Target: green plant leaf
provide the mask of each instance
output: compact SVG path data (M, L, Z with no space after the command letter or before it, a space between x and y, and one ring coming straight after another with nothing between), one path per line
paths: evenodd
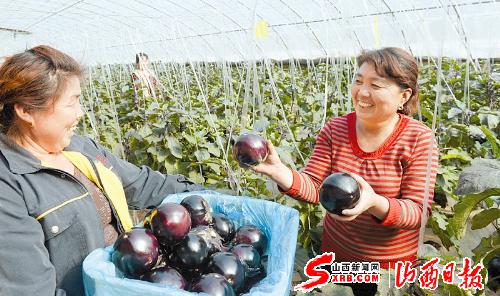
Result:
M500 122L500 115L493 114L489 114L488 113L487 118L488 127L492 129L498 126Z
M213 171L214 172L218 175L222 174L221 173L221 170L220 165L213 163L207 163L207 167L208 165Z
M207 143L207 144L203 146L206 147L208 150L208 152L218 158L221 154L221 152L217 144L213 143Z
M196 138L194 136L187 134L183 134L183 136L189 143L194 145L197 144Z
M169 154L168 153L168 152L162 149L158 151L157 150L156 156L157 162L161 163L164 162L164 161Z
M444 284L442 289L448 293L445 295L461 296L465 296L470 295L464 290L459 288L457 285L453 284ZM430 294L433 295L435 294Z
M473 137L477 138L481 138L483 139L485 138L485 134L484 133L481 129L480 127L474 125L470 125L469 128L469 134Z
M479 202L491 196L496 196L500 195L500 188L490 188L480 193L474 194L469 194L464 196L460 202L456 204L453 208L454 212L454 216L449 220L448 229L451 235L455 236L457 238L462 238L465 232L465 228L467 220L471 212L476 206Z
M460 150L455 148L451 148L446 154L447 155L442 156L441 160L454 159L458 159L463 161L468 162L472 161L472 159L466 151Z
M205 181L204 177L198 172L196 171L190 171L188 174L188 179L192 181L199 184L203 184Z
M496 208L492 208L488 209L485 209L478 213L472 218L472 222L471 229L475 230L476 229L484 228L485 227L494 221L500 218L500 209Z
M167 173L171 174L175 174L179 173L179 171L178 162L174 159L172 159L166 158L164 162L164 166L167 171Z
M439 212L438 211L434 211L428 221L428 224L431 228L433 233L439 237L443 245L446 249L448 249L454 245L450 238L450 235L447 230L442 229L440 225L440 224L435 217L436 216L437 216Z
M201 149L196 151L195 150L194 154L199 163L209 159L210 157L210 155L207 149Z
M449 125L450 129L455 129L459 131L464 134L468 134L469 132L469 127L467 125L458 123L454 123Z
M206 184L215 185L220 184L220 180L212 178L205 178L205 182Z
M463 113L463 110L455 107L452 107L452 108L448 110L447 118L450 119L456 117L458 115Z
M152 130L151 129L148 125L146 125L142 126L138 131L138 134L143 138L145 138L150 135L152 134Z
M254 124L254 129L256 132L260 132L265 131L265 129L269 126L270 122L265 118L257 120Z
M302 227L304 228L308 228L308 225L307 220L309 215L308 214L310 213L303 211L302 211L299 216L299 218L301 222Z
M168 147L172 155L178 158L182 158L183 150L182 152L182 147L181 143L177 140L177 138L169 136L168 138L167 136L167 141Z
M435 220L440 229L444 230L448 229L446 228L448 223L445 216L439 212L434 212L432 216Z
M156 155L157 151L156 152L156 148L155 146L151 146L147 148L146 152L147 152L153 155Z
M492 236L487 237L483 237L478 245L472 251L474 255L472 259L475 261L473 262L478 262L486 257L492 257L495 255L500 253L500 236L496 232L491 235Z
M499 141L492 132L492 131L485 126L481 126L481 130L482 130L491 146L493 153L494 156L498 159L500 159L500 149L498 143Z
M455 103L457 107L461 110L465 110L466 108L465 103L461 101L457 100L454 100Z
M423 117L427 119L428 121L432 122L434 116L433 113L426 108L422 108L421 112L422 112Z

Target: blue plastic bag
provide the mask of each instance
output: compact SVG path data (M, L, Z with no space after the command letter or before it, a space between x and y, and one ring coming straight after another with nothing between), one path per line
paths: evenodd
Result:
M179 203L187 196L195 194L203 196L211 206L215 213L224 213L238 226L249 224L256 225L264 231L269 240L268 246L265 252L268 256L267 276L244 295L256 296L261 295L289 295L291 286L299 221L298 212L292 208L268 201L248 197L234 196L222 194L212 191L201 191L168 195L163 202L174 202ZM83 276L86 296L133 296L137 295L146 296L158 296L162 295L183 296L199 294L141 281L123 278L110 260L112 247L96 249L86 257L83 263Z

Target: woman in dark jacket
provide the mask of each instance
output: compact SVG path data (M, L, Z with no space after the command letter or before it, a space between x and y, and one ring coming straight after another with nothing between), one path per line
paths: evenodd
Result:
M80 104L80 79L82 75L82 68L73 58L49 46L39 46L7 58L0 68L0 195L0 295L84 295L81 267L84 258L94 249L111 245L119 234L130 229L133 225L127 207L139 209L157 206L167 194L203 189L180 175L164 175L145 166L139 167L118 158L91 139L75 135L74 131L83 114Z

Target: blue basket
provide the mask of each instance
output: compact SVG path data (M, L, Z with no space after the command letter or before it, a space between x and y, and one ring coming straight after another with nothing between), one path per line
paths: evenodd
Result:
M168 195L163 202L174 202L178 203L187 196L195 194L203 196L211 206L215 213L224 213L235 223L237 227L246 224L252 224L261 228L269 239L268 247L265 252L268 256L268 263L267 276L244 295L271 295L276 296L290 294L299 221L299 215L295 209L272 202L248 197L234 196L222 194L212 191L201 191ZM110 260L112 247L96 249L86 257L83 263L83 276L86 295L91 296L132 296L136 295L149 296L163 296L168 295L179 296L199 294L168 287L162 287L158 285L142 281L123 278L121 274Z

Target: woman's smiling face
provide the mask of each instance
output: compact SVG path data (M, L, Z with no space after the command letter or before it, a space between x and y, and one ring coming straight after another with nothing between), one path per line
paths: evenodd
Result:
M386 121L396 114L399 106L407 101L411 94L411 89L403 89L393 81L378 74L373 63L365 62L359 68L351 88L352 96L357 117L361 119L376 122Z
M43 110L34 112L32 114L34 121L32 130L30 131L31 135L36 142L47 151L52 153L59 152L69 145L77 125L83 114L80 103L81 90L79 78L75 76L67 77L66 85L59 98L56 98L54 102L50 104Z

